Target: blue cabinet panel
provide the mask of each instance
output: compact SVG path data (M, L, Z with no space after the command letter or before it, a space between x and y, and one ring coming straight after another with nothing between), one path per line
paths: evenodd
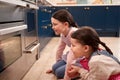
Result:
M115 6L117 7L112 7L108 6L110 7L106 7L105 14L105 18L106 16L105 22L106 30L111 30L112 32L112 30L116 31L118 28L118 18L119 14L118 9L120 7Z
M120 8L119 6L118 12L119 16L118 17L118 31L117 29L118 33L117 34L120 38Z
M54 32L52 30L48 31L50 30L45 30L45 31L42 29L46 28L43 26L49 25L51 24L50 20L52 13L60 9L65 9L69 11L73 16L76 23L80 26L90 26L96 29L96 30L99 34L101 36L119 36L120 34L120 29L119 31L120 23L120 6L58 6L56 7L41 7L39 10L39 14L38 12L39 18L38 16L39 20L39 29L43 30L43 31L40 32L40 34L44 33L44 35L46 34L46 35L50 35L55 36ZM51 29L49 26L47 29ZM50 33L51 34L47 34L49 31Z
M40 7L38 11L38 34L40 37L44 37L42 36L46 37L50 37L55 36L53 29L52 31L51 20L51 16L53 12L54 8L53 10L52 7Z
M76 7L69 7L69 9L68 9L70 13L71 13L74 18L75 22L80 26L83 26L85 24L85 20L84 16L85 18L83 7L79 7L79 9L76 5Z
M118 36L119 31L117 30L119 29L118 25L120 25L119 22L119 18L118 18L120 14L119 15L120 10L119 12L119 6L64 6L60 7L56 7L59 9L57 10L62 9L66 9L73 15L74 19L79 26L90 26L96 29L96 30L99 34L101 36Z
M97 7L99 6L93 7L87 6L89 7L84 7L84 12L85 18L84 16L85 20L85 25L94 27L94 28L98 30L101 29L102 26L103 28L104 24L104 19L103 18L105 17L102 7Z

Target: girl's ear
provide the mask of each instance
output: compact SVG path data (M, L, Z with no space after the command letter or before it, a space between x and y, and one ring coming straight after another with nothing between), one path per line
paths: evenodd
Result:
M64 22L65 27L66 26L69 26L69 23L68 22Z
M90 46L86 45L84 47L84 51L87 52L90 50Z

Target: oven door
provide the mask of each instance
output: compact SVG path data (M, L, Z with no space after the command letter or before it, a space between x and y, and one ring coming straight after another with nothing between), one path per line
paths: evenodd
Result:
M26 23L28 27L25 31L24 38L25 44L24 42L25 48L26 48L37 42L38 42L37 30L36 23L37 22L36 19L36 10L26 10L26 16L25 23Z
M0 80L21 80L34 63L36 61L36 57L38 54L38 48L39 44L37 43L36 42L36 35L34 40L31 39L33 41L28 42L30 39L32 37L28 38L27 39L28 35L27 37L26 31L29 30L33 30L32 28L28 29L27 29L28 27L26 23L25 25L25 9L17 6L9 5L9 6L5 4L6 5L2 4L4 5L0 5L0 37ZM27 34L31 37L32 32L30 32L31 34ZM26 52L30 52L30 54L25 54ZM34 44L29 44L32 43Z
M0 70L1 71L2 71L14 62L22 56L22 47L21 38L21 34L19 32L15 32L17 33L13 33L8 35L1 36L0 43L0 67L1 65ZM16 49L16 50L13 49L17 48Z
M36 23L37 23L36 16L37 18L36 11L37 10L33 10L29 9L30 10L26 10L26 21L25 21L28 27L25 31L24 36L24 53L26 53L27 57L27 65L31 66L39 57L39 50L40 44L38 38L37 32L37 28Z
M28 70L29 68L25 65L27 64L26 57L23 53L23 51L22 44L23 46L22 40L23 30L27 28L27 26L26 25L22 25L20 26L16 26L7 28L3 27L0 30L0 80L20 80L25 74ZM22 64L22 69L21 67Z

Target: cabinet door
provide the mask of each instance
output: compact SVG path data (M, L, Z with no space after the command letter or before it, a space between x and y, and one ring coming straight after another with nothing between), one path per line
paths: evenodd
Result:
M102 26L103 27L105 23L105 22L103 18L105 18L105 14L102 8L103 7L99 7L85 6L77 6L73 7L69 7L69 9L68 9L71 14L73 15L74 19L77 23L79 26L90 26L95 28L96 29L100 30Z
M113 33L114 31L114 35L117 36L119 35L117 35L118 33L118 26L119 20L118 19L119 15L118 8L120 7L116 6L108 6L104 8L105 10L105 19L106 17L105 22L105 30Z
M79 6L60 6L58 7L57 5L56 10L56 11L61 9L65 9L69 11L72 15L74 19L74 20L79 26L83 26L85 24L85 20L84 16L85 16L83 11L83 7Z
M94 28L99 31L100 29L101 31L104 27L105 22L104 19L105 21L104 17L105 19L105 14L103 8L104 7L94 6L96 7L92 6L86 6L88 7L84 7L83 10L85 17L84 16L85 20L85 25L90 26Z
M118 16L118 29L117 32L118 30L117 36L120 37L120 5L118 8L119 15Z
M94 28L98 32L100 36L117 36L118 30L118 14L119 16L118 10L118 6L108 6L110 7L104 6L79 6L77 7L72 7L70 10L70 11L76 20L79 26L90 26Z
M71 6L73 7L68 7L68 10L72 15L74 19L74 20L78 25L79 26L84 26L85 24L85 13L82 6L73 6L75 7Z
M51 16L52 12L50 8L51 7L40 7L38 11L38 33L40 37L42 36L47 37L54 36L54 31L52 30L51 23Z
M86 7L84 8L85 10L84 9L85 13L86 16L85 17L86 24L85 22L86 25L94 27L96 29L100 36L117 36L118 30L117 32L118 26L118 14L119 16L118 10L118 6L89 6L91 7Z
M98 32L100 36L118 36L119 34L119 29L118 24L120 27L119 23L120 19L119 18L120 14L119 16L120 11L118 10L120 10L119 6L61 6L63 7L59 6L61 7L56 7L56 10L63 9L67 9L72 15L76 23L80 26L90 26L94 28Z

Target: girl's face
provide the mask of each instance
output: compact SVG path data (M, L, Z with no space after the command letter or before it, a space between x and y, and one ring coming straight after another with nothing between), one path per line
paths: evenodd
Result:
M60 35L62 32L63 34L66 28L66 24L62 22L61 22L58 20L54 18L51 18L52 28L54 31L56 35Z
M78 39L75 39L71 38L71 49L75 57L77 58L85 56L86 46L87 45L83 45L76 40Z

